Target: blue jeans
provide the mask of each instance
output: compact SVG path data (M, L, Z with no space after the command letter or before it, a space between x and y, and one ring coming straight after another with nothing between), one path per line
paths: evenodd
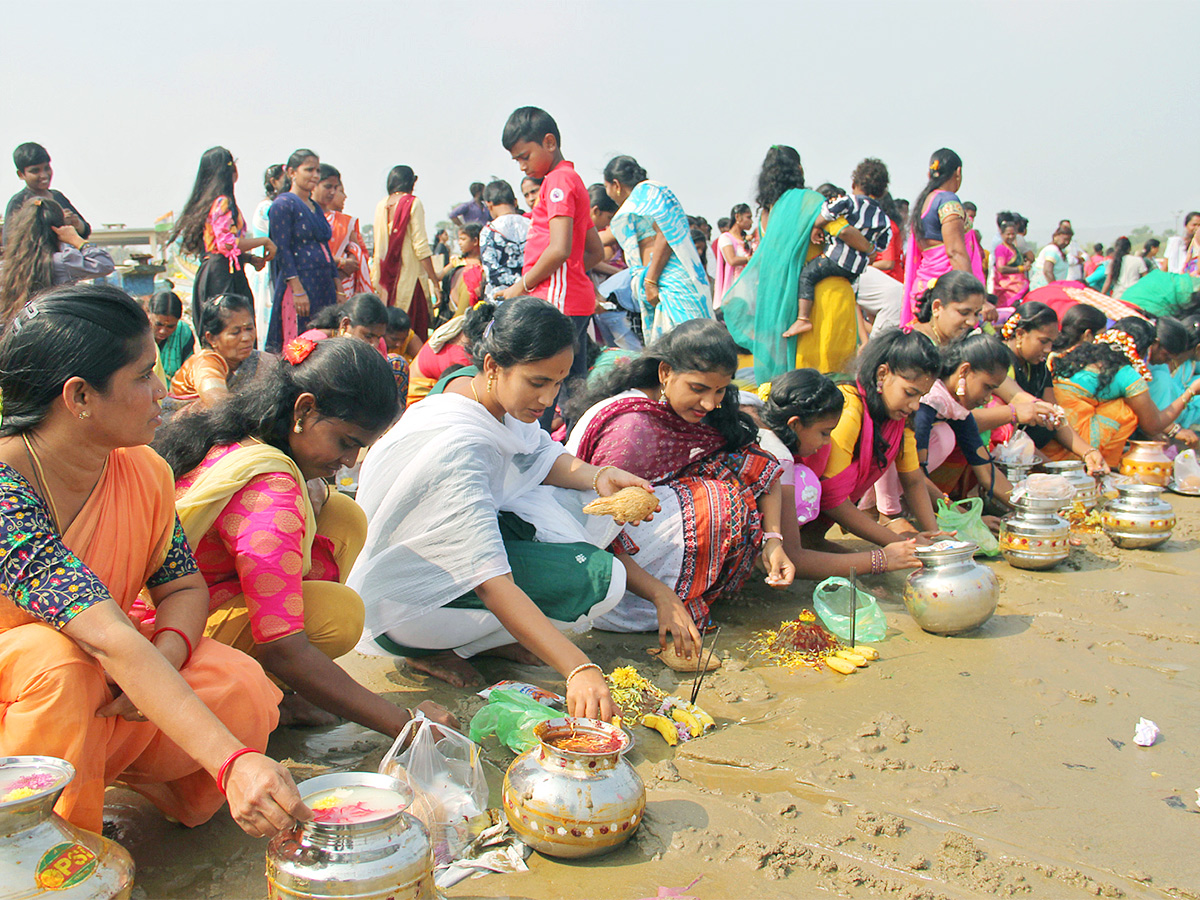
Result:
M619 309L608 311L600 311L595 314L595 318L602 337L606 344L630 350L640 350L644 345L630 324L629 315L624 309Z

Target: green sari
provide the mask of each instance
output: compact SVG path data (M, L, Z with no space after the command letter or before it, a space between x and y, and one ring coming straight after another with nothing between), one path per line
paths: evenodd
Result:
M194 340L193 333L189 325L181 320L170 337L159 348L159 357L168 382L175 374L182 365L194 353Z

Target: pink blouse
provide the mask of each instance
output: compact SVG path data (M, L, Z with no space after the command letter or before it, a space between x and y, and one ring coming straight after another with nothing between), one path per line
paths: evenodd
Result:
M210 612L243 593L255 643L267 643L304 630L303 581L339 581L339 573L331 540L318 534L313 541L310 573L301 576L305 517L303 489L291 474L271 473L256 476L235 493L210 530L200 540L194 549L195 559L211 593ZM198 474L240 445L232 444L212 448L198 468L177 481L175 497L180 498L197 478Z

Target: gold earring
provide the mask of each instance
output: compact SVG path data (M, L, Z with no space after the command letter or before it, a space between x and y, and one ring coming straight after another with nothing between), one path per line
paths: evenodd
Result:
M491 373L488 378L486 390L489 395L492 391L495 378L495 373Z
M84 419L90 417L91 414L90 411L84 410L78 414L78 419Z

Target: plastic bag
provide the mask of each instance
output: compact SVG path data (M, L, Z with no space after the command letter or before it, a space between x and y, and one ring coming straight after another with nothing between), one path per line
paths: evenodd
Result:
M1174 470L1173 475L1174 485L1178 490L1190 493L1200 493L1200 463L1197 459L1196 450L1188 449L1179 454L1174 461Z
M1078 491L1064 476L1049 474L1036 474L1030 476L1019 486L1013 491L1011 499L1015 501L1026 495L1034 499L1058 500L1065 503L1072 500Z
M942 498L938 499L936 516L938 528L944 531L955 532L957 540L974 542L978 548L975 555L996 556L1000 554L998 539L982 521L983 500L977 496L956 502L949 502Z
M1021 464L1028 465L1035 461L1037 453L1036 445L1026 432L1022 430L1016 430L1009 439L995 448L993 454L997 462L1009 464Z
M826 628L840 639L847 641L851 639L851 607L852 585L847 579L840 577L831 577L818 584L813 593L814 609ZM857 592L857 607L855 615L854 641L873 642L881 640L886 636L887 622L875 598L860 588Z
M495 733L500 740L515 752L520 753L538 744L532 729L540 722L559 717L563 714L548 707L515 690L495 689L490 692L487 704L475 714L470 723L469 732L471 740L481 742L486 736Z
M415 799L408 811L425 824L430 833L436 866L444 866L455 860L472 840L471 821L487 810L489 793L479 747L460 732L441 724L435 725L418 712L401 732L380 764L379 772L399 779L411 787ZM400 749L411 736L411 742L406 749Z

